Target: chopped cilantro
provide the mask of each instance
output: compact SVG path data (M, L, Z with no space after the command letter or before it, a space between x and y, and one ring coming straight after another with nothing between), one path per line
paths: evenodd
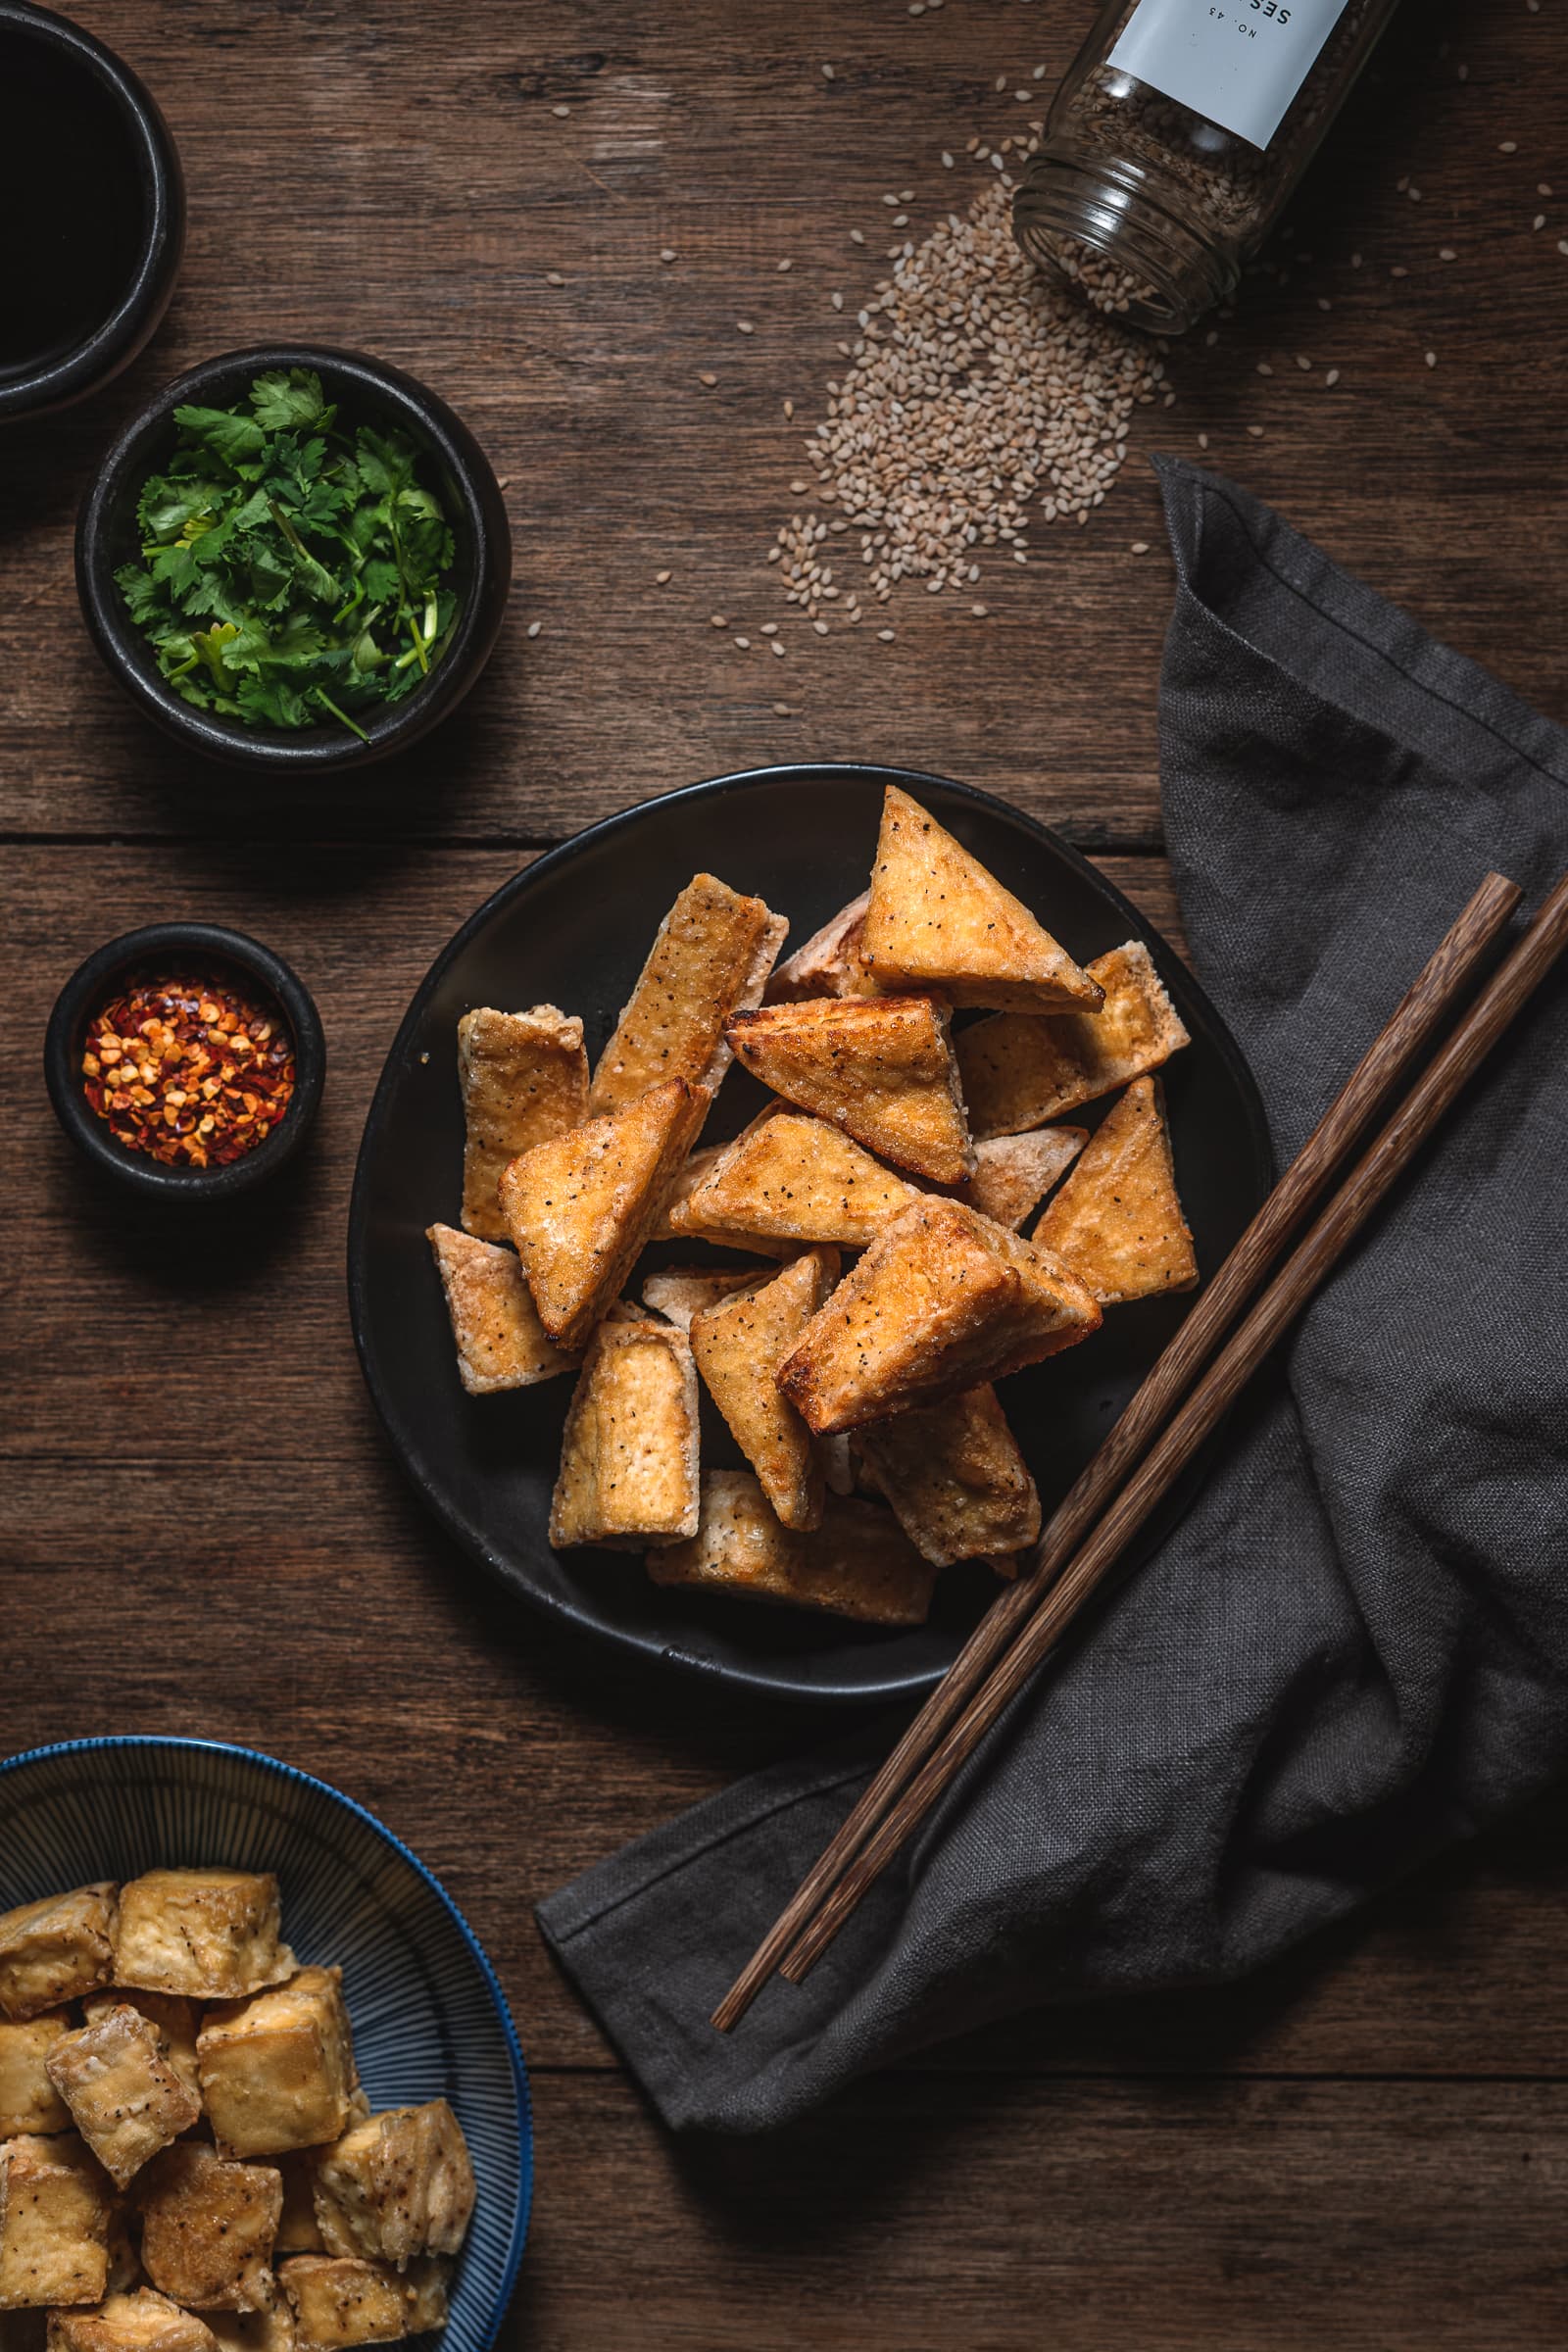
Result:
M137 508L142 556L115 573L132 619L148 636L165 678L191 704L253 724L295 730L335 720L364 735L359 715L406 697L442 657L456 617L452 532L436 496L416 479L418 451L399 432L341 427L315 372L296 368L258 376L247 406L230 411L186 405L175 410L179 443L167 469L144 482Z

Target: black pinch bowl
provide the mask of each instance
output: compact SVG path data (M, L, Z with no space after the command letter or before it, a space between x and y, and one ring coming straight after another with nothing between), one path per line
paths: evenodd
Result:
M277 345L234 351L209 360L167 386L124 426L111 446L77 516L75 574L83 614L99 656L144 712L168 734L201 755L281 780L362 768L415 744L456 708L476 681L494 647L511 586L512 547L504 499L490 463L471 432L438 395L404 371L367 354L318 346ZM355 713L368 741L334 721L296 731L248 726L191 706L161 676L153 648L132 619L113 574L140 548L134 514L142 484L169 460L176 438L173 410L184 404L226 408L246 399L255 376L295 368L315 370L344 420L400 428L420 448L453 528L459 612L448 646L424 682L389 710Z
M184 921L143 927L106 943L79 966L63 988L51 1014L45 1037L44 1071L51 1102L66 1133L95 1166L129 1192L167 1203L215 1204L225 1202L273 1176L299 1152L318 1108L325 1074L325 1043L317 1006L298 976L282 958L248 935L222 926ZM185 965L197 975L230 976L275 1002L292 1035L295 1049L295 1086L283 1117L262 1143L227 1165L200 1168L166 1165L121 1145L86 1100L80 1067L90 1020L126 978Z
M127 65L78 24L25 0L0 0L0 188L11 201L11 239L0 322L0 424L59 409L95 391L129 364L149 340L169 305L185 243L185 191L177 150L153 97ZM51 175L43 185L15 186L40 158Z

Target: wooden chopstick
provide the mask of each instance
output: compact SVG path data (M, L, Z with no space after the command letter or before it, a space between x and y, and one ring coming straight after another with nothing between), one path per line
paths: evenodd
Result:
M1393 1083L1451 1008L1519 901L1518 887L1494 872L1485 878L1292 1164L1194 1306L1102 1445L1059 1505L1038 1543L1030 1571L1000 1594L920 1714L915 1718L711 2017L718 2031L731 2031L815 1912L837 1880L1012 1641L1255 1290L1285 1243L1343 1164Z
M1568 945L1568 881L1565 875L1508 956L1198 1384L960 1719L954 1725L856 1857L782 1965L782 1973L798 1984L988 1732L1026 1684L1232 1402L1313 1295Z

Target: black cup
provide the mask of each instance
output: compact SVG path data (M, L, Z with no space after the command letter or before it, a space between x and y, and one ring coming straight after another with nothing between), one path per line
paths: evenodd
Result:
M0 204L6 223L7 264L0 309L0 423L59 408L95 390L129 364L151 335L169 304L183 248L186 203L177 152L162 116L140 79L114 53L71 21L23 0L0 0Z
M85 960L70 978L55 1004L46 1032L43 1068L53 1106L66 1133L101 1171L127 1190L165 1202L211 1203L225 1201L267 1180L295 1156L316 1114L325 1075L325 1046L318 1012L303 983L283 959L247 935L227 928L192 922L173 922L139 929L109 942ZM165 1164L122 1145L85 1098L82 1061L91 1020L127 980L181 967L200 977L231 978L274 1004L292 1035L295 1052L295 1088L282 1117L264 1141L227 1165L203 1167Z

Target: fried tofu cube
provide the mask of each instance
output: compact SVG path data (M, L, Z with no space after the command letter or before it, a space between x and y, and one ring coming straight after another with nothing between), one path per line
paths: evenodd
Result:
M936 990L952 1005L1043 1011L1069 1005L1097 1010L1103 995L1099 984L1071 958L1023 904L922 807L897 787L887 788L862 939L862 956L870 976L882 989L920 988Z
M951 1396L1077 1344L1099 1327L1102 1314L1090 1293L1061 1262L958 1202L929 1198L912 1203L888 1225L811 1321L777 1374L780 1386L817 1435L848 1429Z
M624 1109L595 1119L511 1162L502 1180L501 1198L509 1228L546 1334L569 1353L579 1350L622 1289L707 1113L710 1092L676 1077L656 1086Z
M994 1559L1035 1543L1042 1525L1039 1494L992 1386L983 1384L934 1407L917 1408L858 1430L854 1442L906 1536L925 1559L940 1568L970 1558Z
M474 2176L461 2126L446 2099L389 2110L356 2126L318 2159L316 2175L317 2220L329 2253L390 2263L402 2271L416 2256L456 2254L464 2242L475 2199Z
M117 1890L113 1883L98 1883L18 1907L0 1916L0 2012L11 2019L27 2019L111 1982Z
M807 1004L772 1005L733 1016L725 1030L739 1061L777 1095L837 1126L868 1150L938 1184L957 1184L972 1172L973 1156L946 1012L924 996L891 996L868 1000L820 999Z
M229 2161L203 2141L180 2141L160 2153L137 2180L135 2199L142 2216L142 2264L152 2283L180 2304L202 2309L268 2310L275 2287L270 2263L281 2213L283 2183L275 2168Z
M165 2059L160 2033L147 2017L127 2004L120 2004L58 2042L46 2061L50 2080L65 2102L83 2140L119 2187L123 2188L149 2159L198 2121L202 2107Z
M916 1194L915 1189L877 1161L858 1144L823 1120L779 1108L760 1117L718 1155L682 1201L670 1207L669 1222L679 1238L720 1241L755 1251L799 1245L865 1246Z
M347 2352L348 2347L396 2339L443 2328L447 2318L447 2266L435 2260L418 2261L403 2276L385 2264L350 2257L297 2255L281 2265L279 2278L294 2313L298 2352Z
M505 1240L506 1228L499 1205L498 1185L506 1166L521 1153L576 1126L587 1116L588 1071L581 1021L547 1004L514 1014L484 1006L469 1011L458 1022L458 1064L466 1125L462 1224L466 1232L489 1241Z
M125 1985L199 1999L235 1999L292 1976L296 1965L292 1952L281 1942L279 1890L275 1876L225 1869L152 1870L123 1887L115 1943L114 1979Z
M887 1509L856 1497L827 1496L820 1528L805 1533L784 1528L753 1474L721 1471L704 1475L701 1524L694 1540L647 1554L648 1573L656 1585L716 1591L749 1599L807 1608L883 1627L911 1627L926 1622L936 1571L918 1555Z
M117 2006L127 2005L147 2019L158 2032L163 2059L188 2090L199 2102L200 2086L196 2045L200 2015L198 2004L189 1998L140 1989L113 1988L88 1996L81 2004L85 2023L95 2024Z
M1039 1017L1011 1012L972 1025L959 1036L956 1049L973 1131L982 1137L1031 1130L1156 1069L1191 1041L1143 941L1134 940L1095 959L1085 969L1104 992L1100 1011L1068 1011Z
M862 961L863 932L871 894L866 890L845 906L786 960L775 968L763 998L766 1003L793 1003L830 997L873 996L879 992Z
M984 1139L975 1146L975 1172L956 1197L1011 1231L1019 1231L1027 1217L1064 1174L1088 1140L1088 1130L1077 1126L1060 1126Z
M350 2024L337 1968L305 1967L284 1985L240 2002L218 2004L208 2010L197 2042L203 2099L221 2152L239 2158L271 2155L335 2140L347 2127L357 2077Z
M94 2309L52 2311L48 2328L48 2352L217 2352L216 2336L204 2321L152 2289L144 2288L109 2296Z
M639 1548L649 1541L674 1541L695 1531L698 1510L699 1398L691 1348L685 1333L651 1318L644 1320L606 1319L591 1343L568 1411L550 1519L550 1542L558 1547L587 1544Z
M531 1386L574 1368L575 1358L558 1349L545 1334L519 1260L514 1252L438 1223L427 1230L456 1340L459 1376L466 1391L477 1395Z
M1157 1079L1145 1076L1134 1083L1111 1108L1035 1228L1034 1242L1060 1257L1104 1306L1195 1288L1198 1278L1196 1251L1177 1193L1170 1141Z
M825 1476L809 1430L776 1384L777 1367L839 1279L838 1250L816 1248L770 1278L695 1315L689 1335L696 1366L783 1526L805 1532L822 1524Z
M296 2352L296 2329L293 2307L280 2285L275 2285L268 2308L253 2312L208 2312L205 2319L221 2352Z
M675 1077L715 1092L731 1057L724 1034L726 1018L739 1008L758 1004L789 926L759 899L740 895L710 874L700 873L686 886L662 923L640 977L594 1072L588 1110L594 1116L627 1108L656 1085Z
M71 2115L47 2075L45 2060L58 2041L74 2030L74 2018L68 2010L53 2010L23 2020L0 2020L0 2140L19 2134L62 2132L71 2129Z
M57 2136L17 2135L0 2146L0 2309L96 2304L104 2297L108 2285L110 2227L113 2203L109 2181L78 2136L69 2133Z

